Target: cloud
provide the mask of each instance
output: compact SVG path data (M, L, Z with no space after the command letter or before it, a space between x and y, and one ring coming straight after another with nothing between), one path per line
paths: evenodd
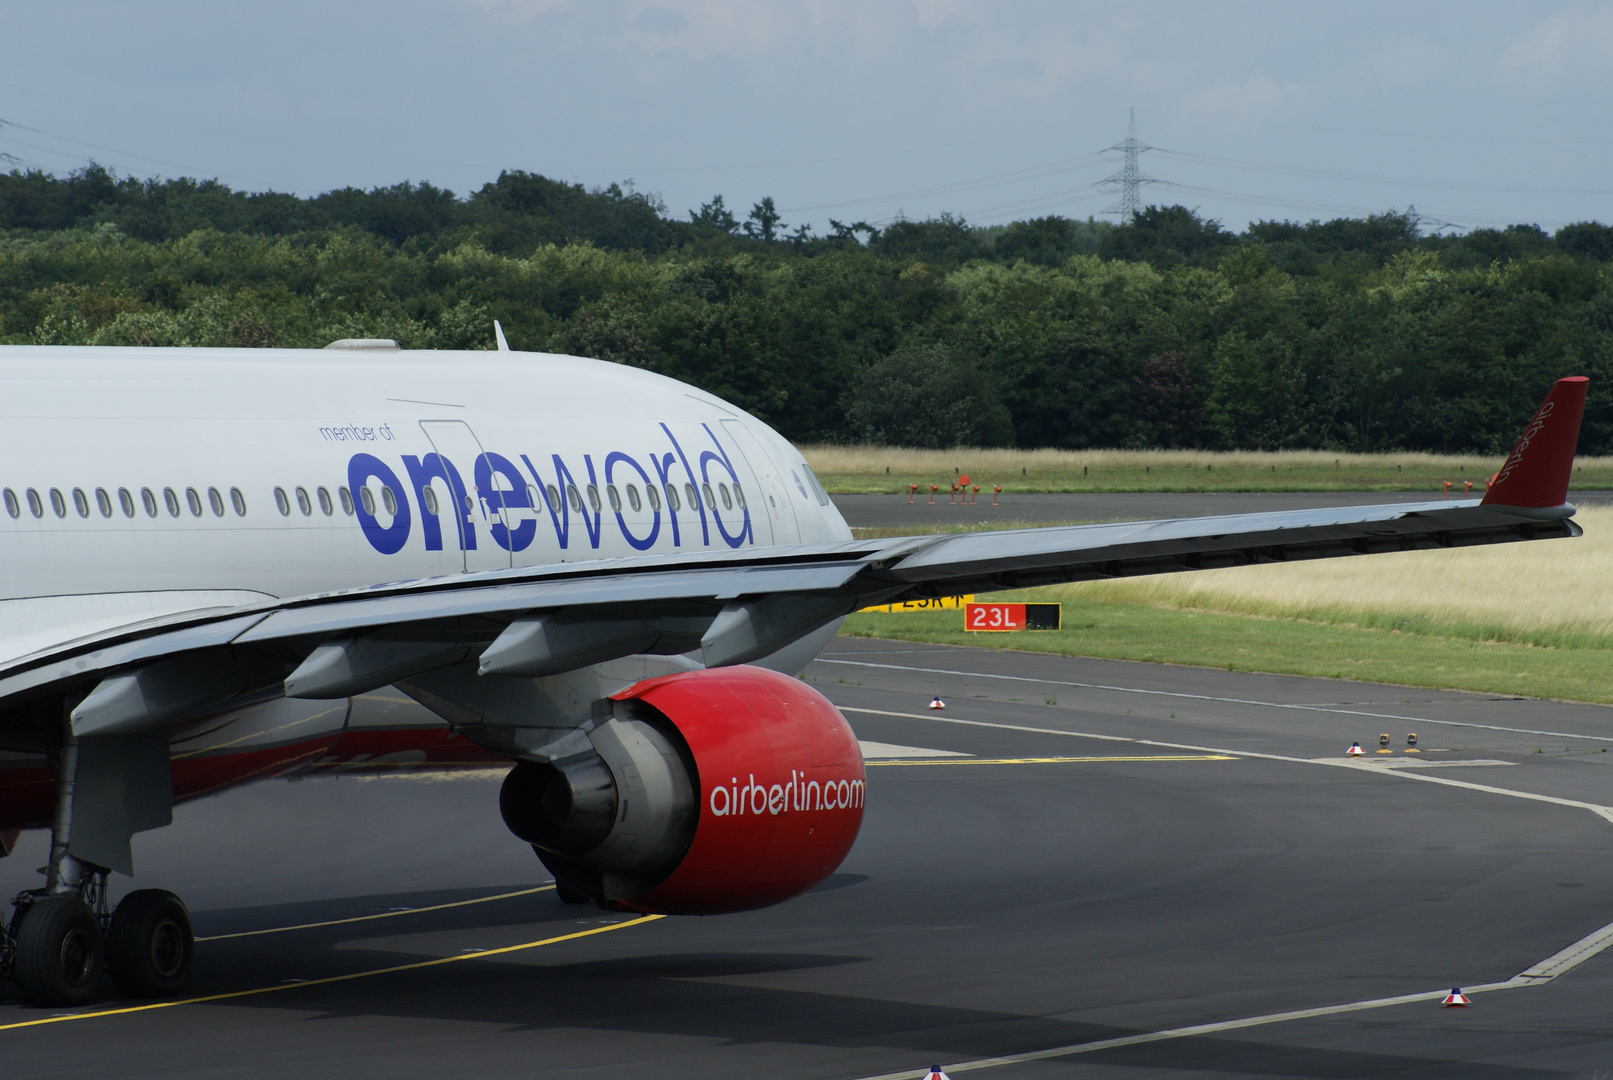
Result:
M1545 94L1586 81L1606 82L1609 74L1609 59L1613 57L1613 5L1576 5L1554 13L1529 28L1501 55L1498 71L1504 83L1531 94Z
M1256 122L1295 115L1303 111L1311 95L1307 87L1274 80L1262 74L1254 74L1238 79L1214 81L1192 91L1188 98L1189 107L1197 113Z
M790 47L818 28L835 21L836 5L811 4L800 0L542 0L458 0L464 5L504 22L520 24L548 21L588 46L639 55L678 54L698 60L721 54L756 60Z

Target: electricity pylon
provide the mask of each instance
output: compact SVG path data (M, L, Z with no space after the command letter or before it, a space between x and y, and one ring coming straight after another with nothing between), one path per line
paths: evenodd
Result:
M1158 179L1141 173L1138 164L1138 157L1141 152L1155 148L1138 141L1135 134L1135 107L1130 110L1127 139L1107 149L1124 153L1123 165L1118 172L1098 182L1097 186L1118 186L1120 190L1120 200L1101 211L1106 214L1118 214L1122 225L1132 223L1140 210L1139 190L1142 185L1160 182Z

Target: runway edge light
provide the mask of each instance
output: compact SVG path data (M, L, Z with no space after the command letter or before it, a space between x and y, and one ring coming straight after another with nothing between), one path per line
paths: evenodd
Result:
M1350 747L1346 752L1346 757L1355 757L1364 756L1364 752L1361 747L1359 742L1353 742Z
M1462 1008L1469 1007L1471 1003L1469 998L1461 992L1460 987L1453 987L1450 993L1443 999L1442 1006L1448 1008Z
M939 696L935 696L932 700L928 707L931 710L937 711L945 709L945 704Z
M939 1065L932 1065L924 1080L951 1080L941 1069Z

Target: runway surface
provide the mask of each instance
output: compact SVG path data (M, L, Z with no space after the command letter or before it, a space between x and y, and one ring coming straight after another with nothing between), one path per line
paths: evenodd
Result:
M1594 808L1613 803L1613 711L1603 708L1271 676L839 638L807 673L880 753L909 755L870 765L864 830L846 865L818 891L776 909L728 917L646 920L559 904L537 862L499 823L494 776L440 781L331 779L252 786L178 809L175 826L136 838L137 885L173 887L192 903L201 943L189 1002L133 1013L115 996L73 1018L19 1005L9 985L0 988L0 1057L6 1076L145 1077L304 1075L861 1078L948 1066L950 1074L1007 1078L1172 1076L1521 1078L1593 1075L1613 1069L1613 951L1536 966L1613 921L1613 820ZM44 836L31 833L0 867L0 889L26 886L44 857ZM1382 999L1505 982L1533 967L1539 977L1474 994L1471 1010L1441 1009L1436 996L1384 1005ZM1383 732L1397 751L1418 733L1421 755L1371 753ZM1339 763L1352 739L1368 749L1368 764Z
M1176 493L1061 493L1000 495L998 507L991 507L989 495L982 494L970 505L950 505L946 493L939 493L935 505L928 503L928 493L916 497L912 505L901 495L832 495L833 501L850 526L862 528L898 528L1003 522L1032 523L1138 520L1419 501L1439 499L1439 492ZM1571 491L1569 500L1577 505L1605 505L1613 501L1613 491Z

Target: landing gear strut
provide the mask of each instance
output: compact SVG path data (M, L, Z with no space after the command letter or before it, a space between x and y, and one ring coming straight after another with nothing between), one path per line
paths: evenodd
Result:
M40 1007L82 1006L95 998L108 967L118 989L131 997L174 995L183 987L193 961L194 939L187 909L176 895L162 890L138 890L125 896L114 911L108 912L107 869L80 861L70 853L79 751L78 741L68 727L55 760L56 800L50 857L44 888L22 892L14 899L14 915L0 936L0 972L10 969L25 1000Z

